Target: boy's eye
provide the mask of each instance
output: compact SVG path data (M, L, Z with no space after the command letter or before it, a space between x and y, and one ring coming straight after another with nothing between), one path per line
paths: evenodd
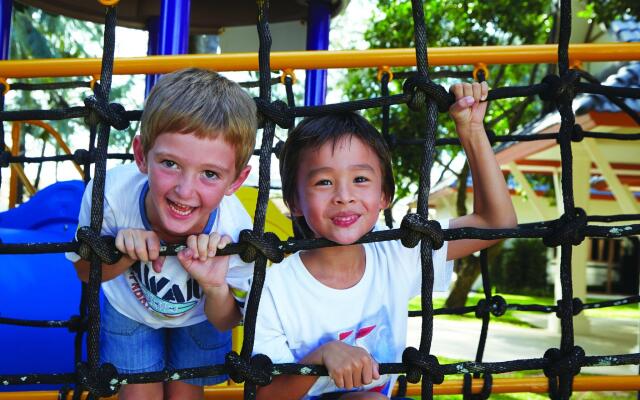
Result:
M214 179L218 177L218 175L216 172L209 170L205 170L203 174L208 179Z
M369 179L367 177L363 176L359 176L354 179L355 184L356 183L364 183L369 181Z
M165 166L165 167L172 168L176 166L176 163L174 161L170 160L165 160L161 161L161 164Z
M326 179L320 179L322 180L318 180L315 184L317 186L327 186L332 184L330 180Z

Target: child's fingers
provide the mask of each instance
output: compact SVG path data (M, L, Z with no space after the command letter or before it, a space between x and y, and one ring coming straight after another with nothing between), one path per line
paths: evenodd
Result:
M482 81L484 82L481 82L481 95L480 100L483 101L487 99L489 90L488 84L486 81Z
M455 115L456 114L463 110L468 108L474 104L475 102L474 98L470 96L466 96L459 99L452 105L450 109L450 113Z
M133 234L128 234L125 239L125 245L130 256L135 260L139 260L145 262L149 261L149 257L147 254L147 245L144 240L145 239Z
M214 257L216 254L217 249L221 240L220 234L214 233L208 236L208 257Z
M473 81L472 86L473 97L476 102L479 102L481 98L481 94L482 90L481 85L479 82L474 82Z
M363 365L361 373L361 382L358 386L369 384L372 382L373 371L372 362L373 360L367 354L367 356L363 358L362 363L363 361Z
M152 266L153 270L157 273L160 273L162 269L163 264L166 257L164 256L160 256L155 259L154 258L152 262Z
M343 383L343 387L348 390L353 388L354 387L354 383L353 370L349 371L346 371L343 375L343 379L344 379Z
M134 260L138 260L138 257L136 251L135 241L135 237L129 233L125 233L123 238L125 251L129 257L133 259Z
M209 251L209 243L210 239L209 235L203 234L201 234L197 236L197 252L196 256L198 257L200 261L204 261L207 259Z
M380 378L379 368L379 365L375 359L372 359L372 377L375 381L376 380Z
M143 262L148 262L149 258L147 250L147 246L146 239L143 237L139 235L133 235L136 254L139 260Z
M187 247L177 253L177 257L179 261L184 268L187 272L191 272L189 270L193 262L194 251L189 247Z
M455 97L456 100L458 100L462 97L464 96L462 84L460 83L456 83L458 84L454 84L450 89L451 93L453 93Z
M231 237L230 237L227 235L223 235L218 243L217 247L218 249L222 249L226 247L230 242L231 244Z
M469 96L473 97L473 88L471 84L467 83L462 83L463 90L463 94L465 97Z
M345 387L344 382L344 380L341 374L334 374L332 377L333 380L335 385L339 388L343 388Z
M126 250L126 248L124 242L123 232L121 231L119 231L116 236L115 243L116 248L121 252L124 253L128 252Z
M153 260L152 261L156 260L159 256L160 245L159 242L156 237L152 236L150 236L145 239L149 260Z

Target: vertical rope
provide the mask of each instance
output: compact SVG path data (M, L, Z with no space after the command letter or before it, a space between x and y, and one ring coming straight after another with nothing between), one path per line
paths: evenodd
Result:
M254 222L253 235L263 236L270 186L270 170L272 146L275 133L275 123L270 119L266 119L263 130L259 164L259 185ZM260 252L255 263L252 285L247 304L243 344L240 355L247 360L251 357L255 336L255 327L258 308L266 271L266 257ZM269 0L258 0L258 21L257 28L259 36L259 76L260 98L268 102L271 100L270 70L270 61L271 37L268 23L269 7ZM245 383L244 399L255 399L256 385L250 381Z
M88 353L88 361L90 369L97 369L99 365L99 340L100 324L99 291L102 277L101 262L97 255L93 252L91 260L88 288L89 297L88 308L89 321L87 341ZM93 187L90 225L91 229L99 234L101 230L103 216L104 188L106 172L107 147L109 142L110 126L101 121L98 126L98 141L95 151L96 155L95 164L95 175ZM99 102L108 103L113 67L115 41L116 7L109 7L106 12L102 63L100 80L102 85L97 86L96 95Z
M491 305L491 284L489 276L488 263L488 249L483 249L480 253L481 273L486 304ZM491 312L486 312L482 318L482 326L476 354L475 361L479 363L482 362L483 355L486 344ZM479 374L474 374L474 377L479 377Z
M382 106L381 113L381 132L391 151L392 149L392 140L389 131L390 110L390 106L387 104ZM389 97L389 86L390 74L386 71L382 73L380 81L381 89L381 97ZM385 224L389 229L393 228L393 222L392 209L391 204L384 211Z
M575 214L575 205L573 195L571 136L575 122L575 118L572 108L573 90L565 90L558 102L558 108L561 118L561 124L558 136L562 167L562 195L565 214L573 218ZM572 263L572 254L573 244L564 242L561 246L560 279L561 287L560 314L561 334L560 353L567 356L572 350L574 345L573 314ZM558 48L558 62L561 79L568 75L568 47L571 31L571 0L562 0L560 6L560 32ZM558 398L567 399L571 396L571 390L573 375L565 372L558 377Z
M420 240L420 251L422 263L422 283L421 287L422 327L419 351L424 355L429 355L433 331L433 308L432 293L434 274L433 275L432 244L430 240ZM437 105L431 98L425 98L426 110L425 114L426 124L423 160L420 169L420 177L417 209L419 214L428 218L428 199L430 188L430 174L435 152L435 137L437 122ZM412 0L412 6L417 67L418 73L428 79L429 77L428 68L427 39L423 8L423 2L419 0ZM422 396L429 399L433 398L433 384L429 376L423 374L422 385Z

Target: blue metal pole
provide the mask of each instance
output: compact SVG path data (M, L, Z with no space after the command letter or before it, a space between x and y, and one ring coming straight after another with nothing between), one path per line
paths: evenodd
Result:
M156 16L152 16L147 21L146 26L148 33L148 46L147 55L159 55L158 41L159 43L159 22L160 18ZM145 98L148 96L149 92L156 82L158 78L158 74L147 74L145 82Z
M186 54L188 49L190 10L191 0L162 0L160 17L156 23L157 27L157 34L153 35L153 29L154 21L149 21L148 25L149 31L149 49L148 54L153 55L165 55ZM157 79L157 76L147 80L147 84L146 93L149 91ZM153 39L157 42L152 43Z
M13 0L0 0L0 59L5 60L9 59L10 47L10 37L12 16L13 4Z
M307 31L307 50L328 50L329 46L329 40L330 22L331 16L329 2L325 0L311 0L309 3ZM326 96L327 74L327 70L306 70L305 97L305 105L320 105L325 103Z

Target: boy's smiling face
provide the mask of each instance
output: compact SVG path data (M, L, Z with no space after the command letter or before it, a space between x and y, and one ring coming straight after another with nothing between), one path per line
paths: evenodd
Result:
M323 144L320 148L306 150L301 158L304 162L299 167L297 175L297 189L295 203L292 213L297 216L303 216L311 229L316 235L341 244L352 244L372 229L378 219L380 210L388 206L388 198L382 190L382 175L380 161L373 149L357 137L346 134L336 141Z
M235 192L245 180L250 170L247 165L238 175L235 170L235 148L223 140L221 134L214 138L201 138L192 133L161 133L145 156L139 137L134 138L133 146L137 165L142 173L148 174L149 190L145 199L145 207L148 219L153 229L162 240L169 242L181 242L189 235L202 233L210 214L220 203L224 195L229 195Z

